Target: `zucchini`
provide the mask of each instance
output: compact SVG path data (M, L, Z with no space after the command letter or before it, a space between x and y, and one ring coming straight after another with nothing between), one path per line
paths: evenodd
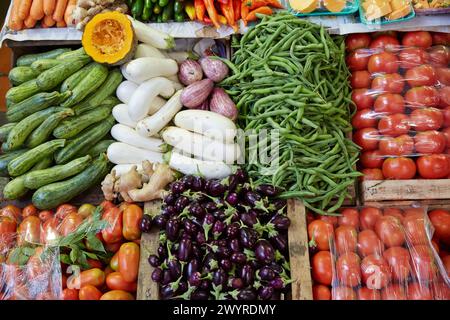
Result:
M56 105L70 96L70 91L62 94L56 91L52 92L42 92L34 95L18 103L8 110L6 114L8 120L12 122L16 122L21 120L34 113L42 110L47 108L52 105Z
M8 123L0 127L0 141L5 141L7 138L10 132L17 123L11 122L13 123Z
M47 70L64 62L64 60L50 59L40 59L33 62L30 67L36 72L41 73Z
M0 155L0 176L8 176L8 169L7 169L9 162L16 158L22 154L23 154L29 149L20 149L22 150L18 150L7 153Z
M52 132L64 118L75 115L72 109L67 108L67 109L56 112L51 115L38 127L29 135L25 143L29 148L33 148L43 143L48 140L52 133Z
M84 114L85 113L89 111L98 107L99 105L95 105L91 104L82 103L73 107L72 108L76 115ZM109 96L101 102L100 101L100 105L104 105L108 105L112 107L116 106L116 105L122 103L114 96Z
M71 51L71 49L67 48L58 48L60 49L56 49L49 51L45 52L36 54L29 54L19 57L16 63L17 66L27 66L31 65L34 61L41 59L52 59L57 57L63 54L65 54Z
M46 168L50 166L53 161L53 157L46 157L32 168L29 173L23 175L15 178L12 180L4 187L3 194L6 199L12 200L17 199L25 195L30 189L26 188L24 183L27 175L28 174L36 170L41 170Z
M69 201L76 196L92 187L108 173L109 167L107 159L105 155L101 155L86 169L69 179L44 186L40 188L33 194L32 201L35 206L40 209L47 209L54 208L61 204Z
M37 86L41 91L45 91L50 90L54 88L71 75L80 69L89 62L89 59L81 59L67 61L41 73L36 79Z
M55 155L55 159L57 164L63 164L75 158L84 147L91 144L96 143L101 140L104 136L108 134L113 125L115 121L113 117L109 116L107 119L103 120L100 124L96 124L92 125L86 129L74 139L69 141L64 148L58 151Z
M57 56L56 59L61 60L73 59L76 58L83 57L87 56L87 55L83 47L80 47L79 49L71 51L66 52Z
M39 92L42 91L38 86L37 83L37 79L34 79L27 81L16 87L13 87L8 90L5 97L10 102L14 103L18 103Z
M72 176L84 170L91 162L92 158L88 155L78 158L64 165L57 165L46 169L34 171L27 174L24 183L27 188L32 189L37 189L41 187L64 179Z
M34 165L43 159L51 155L59 148L64 147L65 143L65 139L57 139L42 144L28 151L14 159L8 164L8 171L11 176L18 176L23 174L30 170Z
M5 143L5 150L15 150L20 148L24 143L27 138L31 133L35 129L51 115L55 112L64 110L66 109L55 107L51 107L46 109L39 111L27 117L16 124L9 134L7 139Z
M61 83L60 92L64 92L70 90L71 90L88 74L90 70L96 63L92 62L87 65L73 74Z
M10 70L8 77L12 84L15 86L19 85L27 81L31 80L35 78L39 75L39 73L33 70L31 67L27 66L19 66Z
M70 107L80 102L87 96L92 92L96 93L96 91L106 79L108 75L108 68L101 64L96 63L96 65L90 69L89 73L80 81L72 91L72 95L65 101L60 105L63 107Z
M106 153L107 149L112 143L117 142L114 140L102 140L90 149L90 150L87 154L94 158L98 157L100 154L105 153Z

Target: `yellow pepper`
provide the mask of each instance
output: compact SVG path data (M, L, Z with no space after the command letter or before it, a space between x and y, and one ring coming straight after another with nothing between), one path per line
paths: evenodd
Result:
M186 3L185 10L186 14L188 15L191 21L195 20L196 18L196 14L195 7L192 3L188 3L187 5Z

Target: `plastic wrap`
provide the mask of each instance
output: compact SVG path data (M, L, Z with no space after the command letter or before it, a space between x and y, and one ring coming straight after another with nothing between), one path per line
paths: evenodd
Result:
M353 89L352 99L357 109L351 121L354 129L353 139L362 149L359 165L367 180L398 179L412 179L416 178L433 179L449 178L450 172L450 49L448 37L444 42L438 41L427 32L409 32L397 37L389 35L382 35L372 39L367 35L354 35L346 42L350 48L355 48L355 39L359 38L360 48L348 52L347 65L352 73L350 80ZM447 45L437 44L432 47L433 39L437 43L447 43Z

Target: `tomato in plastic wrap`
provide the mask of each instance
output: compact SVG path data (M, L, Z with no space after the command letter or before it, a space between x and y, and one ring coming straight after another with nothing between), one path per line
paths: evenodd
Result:
M377 235L373 230L367 229L359 232L358 237L357 249L360 256L365 257L371 255L381 255L384 250L384 245Z
M405 103L404 99L400 94L388 93L385 93L378 95L374 103L374 109L375 113L380 114L386 115L399 113L403 113L405 110Z
M371 88L373 92L380 93L391 93L398 94L402 93L405 86L405 80L400 74L396 73L390 74L382 74L375 77L372 81Z
M336 274L338 281L344 285L351 287L354 287L361 284L361 271L360 266L361 260L357 254L352 252L348 252L339 256L336 262Z
M323 285L319 284L316 284L312 286L313 298L315 300L331 300L331 291L328 286Z
M433 43L433 40L431 35L429 32L425 31L414 31L410 32L406 32L402 37L402 42L401 42L403 46L412 47L430 48Z
M349 51L351 51L362 48L368 48L372 40L369 34L359 33L357 34L351 34L347 36L345 40L346 48Z
M355 228L359 228L359 215L358 210L357 210L353 208L345 208L340 211L341 215L338 219L338 225L341 226L351 226Z
M308 234L310 243L316 246L319 251L325 250L329 250L329 246L331 239L333 235L333 225L324 221L320 220L315 220L308 225Z
M417 169L415 163L412 159L404 157L398 157L396 158L389 158L384 161L382 167L383 175L388 179L394 179L398 180L411 179L416 175L416 171Z
M381 209L373 207L365 207L360 210L359 215L360 225L362 230L371 229L373 229L377 220L383 215Z
M332 281L332 266L331 253L328 251L320 251L313 255L311 263L312 271L312 277L314 281L320 284L325 285L331 285Z
M437 107L440 102L439 91L435 88L431 86L423 86L419 87L415 87L408 90L405 94L404 99L409 108L417 109L415 108L431 107Z
M337 253L340 255L350 252L355 252L357 247L358 237L356 229L353 226L343 225L336 228L335 233L335 244Z
M414 137L414 143L415 151L420 154L425 154L442 153L446 148L447 142L444 133L434 130L430 130L432 131L428 131L418 132Z
M450 172L450 164L448 160L449 155L439 154L432 154L428 155L422 156L417 159L417 166L418 172L420 176L426 179L439 179L444 178L448 176Z
M361 153L360 157L360 161L363 167L366 168L381 168L384 161L384 157L380 150L372 150L370 151L366 151Z

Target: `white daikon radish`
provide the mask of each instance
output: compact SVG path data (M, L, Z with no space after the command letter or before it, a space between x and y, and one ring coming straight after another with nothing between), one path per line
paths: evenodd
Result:
M179 90L174 94L160 110L153 115L145 118L137 123L136 129L139 134L145 137L153 136L156 134L167 125L182 107L181 100L180 98L182 90Z
M184 84L183 86L180 82L172 81L173 86L176 91L180 90L184 88Z
M169 49L175 47L175 42L173 38L169 35L132 18L131 16L127 15L128 18L132 23L137 39L141 42L152 45L154 47L160 49Z
M186 175L195 175L199 174L203 176L207 179L220 179L224 178L228 176L233 172L230 166L222 162L218 161L208 161L200 160L192 158L185 156L174 150L166 154L169 159L168 163L170 167L176 170L181 172Z
M136 51L134 57L134 58L149 57L161 58L165 58L168 57L161 52L161 51L154 47L148 44L142 43L138 45L137 46Z
M135 147L131 145L125 143L119 142L115 142L110 145L107 150L107 156L110 162L117 164L142 163L142 161L147 160L153 163L162 163L163 159L163 154L158 152L146 150L141 148Z
M128 106L125 104L120 104L115 106L112 110L112 114L116 121L122 124L132 128L136 128L137 122L132 120L129 116L128 110Z
M127 79L137 83L140 83L146 80L156 77L164 77L173 75L177 74L178 70L178 65L175 60L171 59L162 58L146 57L135 59L121 66L122 73Z
M133 94L128 104L129 110L129 115L132 120L138 121L144 118L148 113L151 107L152 102L156 96L160 95L165 96L171 96L174 92L172 81L162 77L157 77L146 81L140 85Z
M240 157L240 150L238 145L233 143L227 144L210 138L197 133L193 133L185 129L171 126L162 131L162 137L165 142L175 148L204 160L217 161L222 161L228 164L232 164Z
M136 169L138 172L142 172L143 170L142 165L140 164L117 164L119 165L115 165L112 170L116 171L115 172L116 177L119 177L124 174L128 172L132 169L133 166L135 166L138 168Z
M131 98L132 95L138 87L138 84L132 82L128 80L124 81L117 87L116 91L116 95L120 101L126 104L128 103Z
M144 137L138 134L134 129L122 124L117 124L112 127L111 132L112 137L117 141L126 143L136 147L141 148L152 151L161 152L165 152L167 148L166 147L163 140L155 138L149 137Z
M168 101L158 96L156 96L152 101L149 108L148 115L152 115L155 113L164 106L167 102Z
M202 110L185 110L180 112L175 116L174 121L175 125L181 128L198 133L219 141L232 144L237 133L237 129L235 124L233 121L226 117L214 112Z

